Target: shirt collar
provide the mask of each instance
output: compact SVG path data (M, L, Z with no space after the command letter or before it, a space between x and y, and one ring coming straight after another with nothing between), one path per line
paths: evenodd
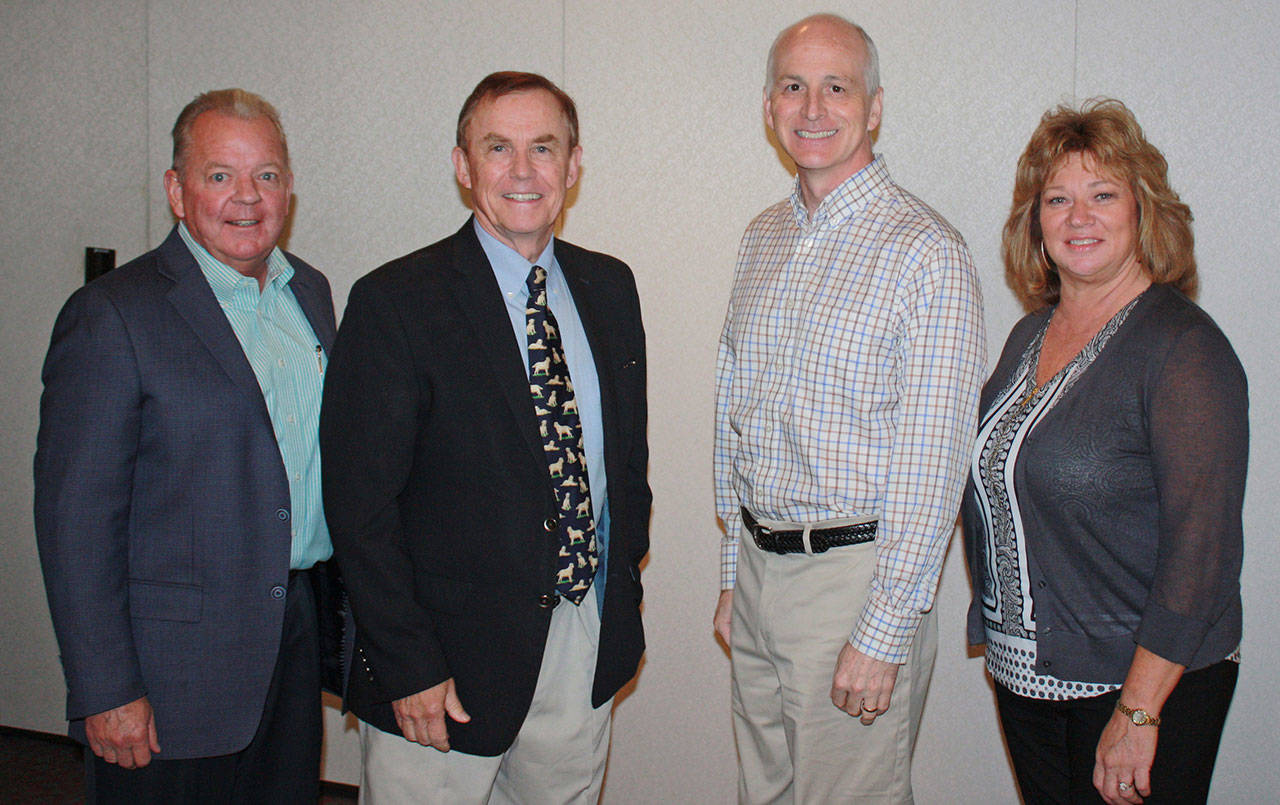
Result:
M499 240L487 231L473 218L472 222L474 230L489 261L504 297L517 293L523 296L528 294L526 282L530 271L535 264L546 268L549 276L557 267L554 255L555 237L550 238L546 246L536 261L530 262L521 254Z
M876 154L872 162L855 173L834 189L820 202L811 219L804 205L798 176L796 179L790 201L797 225L803 230L821 226L838 226L868 204L891 182L885 158Z
M257 291L257 281L242 274L214 257L189 233L184 222L180 221L177 226L180 235L195 259L219 302L227 302L239 287L247 287L246 283L252 283L253 290ZM289 282L294 273L293 267L284 256L282 251L276 245L267 257L267 281L264 285L264 290L268 287L282 287Z

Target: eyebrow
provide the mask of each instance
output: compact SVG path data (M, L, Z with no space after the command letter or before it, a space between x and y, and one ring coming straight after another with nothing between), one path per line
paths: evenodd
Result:
M208 161L201 168L202 171L216 170L225 171L230 171L236 169L232 165L215 161ZM284 171L283 164L274 160L257 164L250 169L254 172L267 168L272 168L282 172Z
M825 82L848 83L853 83L856 79L850 76L829 74L822 77L820 81ZM794 82L799 83L805 83L805 79L801 76L790 74L777 76L777 82L788 83Z
M481 142L487 144L501 143L508 144L512 141L510 138L492 132L481 137ZM560 139L557 135L549 133L538 136L532 140L533 144L559 143Z
M1087 187L1092 188L1103 184L1107 184L1124 186L1125 183L1115 179L1099 178L1089 183ZM1044 187L1043 192L1047 192L1051 190L1063 190L1067 186L1063 184L1051 184Z

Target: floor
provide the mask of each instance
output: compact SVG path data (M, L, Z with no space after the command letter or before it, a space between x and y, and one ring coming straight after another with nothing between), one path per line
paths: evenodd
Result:
M22 804L57 805L83 803L83 757L81 747L64 736L0 727L0 803L18 805ZM346 805L356 802L356 787L325 782L318 805Z

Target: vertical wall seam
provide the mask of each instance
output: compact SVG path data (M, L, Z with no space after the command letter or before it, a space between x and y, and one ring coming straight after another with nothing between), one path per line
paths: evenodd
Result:
M144 103L143 168L141 175L150 178L149 153L149 141L152 122L151 94L150 45L151 0L144 0L144 30L143 34L144 56ZM143 199L144 203L144 250L154 241L152 230L152 205L150 199L152 185L149 178L144 181Z
M1074 6L1073 33L1073 59L1072 82L1072 96L1074 105L1079 103L1078 85L1079 57L1079 32L1080 10L1080 0L1075 0Z

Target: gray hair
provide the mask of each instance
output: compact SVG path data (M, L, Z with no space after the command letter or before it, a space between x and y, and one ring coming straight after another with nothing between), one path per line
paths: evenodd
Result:
M277 110L261 96L240 88L231 88L205 92L199 95L184 107L177 119L172 130L173 148L172 169L181 176L190 144L191 130L197 118L205 112L215 112L244 120L266 119L271 123L278 137L286 170L290 170L287 142Z
M865 82L868 97L874 95L880 87L878 51L874 42L870 36L862 27L842 16L832 13L822 13L809 16L784 29L778 34L770 48L767 61L765 90L768 92L776 79L776 54L781 41L799 27L814 22L827 22L846 29L849 34L860 36L865 48L866 57L862 69L862 75Z

